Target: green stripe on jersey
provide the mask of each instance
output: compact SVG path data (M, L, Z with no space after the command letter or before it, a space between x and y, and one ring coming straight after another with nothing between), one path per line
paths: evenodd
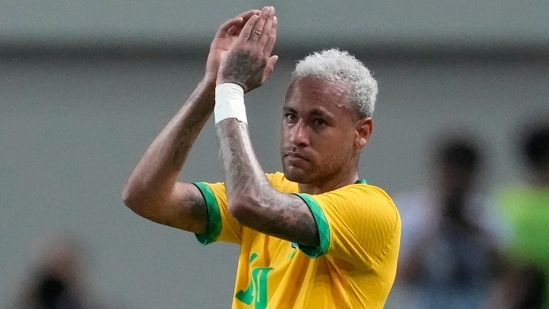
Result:
M208 222L206 232L203 234L195 234L196 237L201 244L205 245L216 241L221 232L222 224L221 214L214 194L211 189L206 183L202 182L196 182L198 183L193 183L199 190L202 194L205 200L206 205L208 213Z
M326 218L323 212L317 202L310 195L303 193L295 194L300 197L307 205L311 211L316 222L317 228L318 230L320 243L318 247L299 245L300 250L307 255L311 257L317 257L322 255L326 253L329 247L330 241L330 232Z

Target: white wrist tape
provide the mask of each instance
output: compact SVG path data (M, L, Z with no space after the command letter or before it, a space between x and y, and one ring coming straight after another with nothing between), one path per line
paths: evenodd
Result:
M216 86L215 91L214 119L216 124L221 121L228 118L236 118L238 121L247 123L247 118L244 100L244 91L242 87L233 83L224 83Z

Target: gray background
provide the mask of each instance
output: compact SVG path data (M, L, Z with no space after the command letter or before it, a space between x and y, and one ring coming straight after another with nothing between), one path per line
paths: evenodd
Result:
M256 152L266 171L279 170L278 131L281 103L293 63L315 49L338 47L349 50L370 67L380 86L373 138L363 154L360 175L393 194L416 187L426 180L427 156L435 138L440 132L457 131L473 134L485 147L490 163L484 187L490 192L521 177L521 170L512 148L514 135L530 120L549 116L549 1L400 1L301 1L297 2L231 1L103 1L29 1L1 0L0 13L0 306L34 261L34 249L46 236L59 231L79 235L90 250L94 280L100 296L131 308L228 308L231 300L237 248L224 243L201 247L192 235L145 221L124 207L119 197L123 184L146 147L185 100L201 76L210 39L220 23L242 11L272 3L276 7L280 26L276 52L281 57L269 83L247 96L249 121ZM198 139L181 180L219 180L221 176L217 161L217 143L211 121Z

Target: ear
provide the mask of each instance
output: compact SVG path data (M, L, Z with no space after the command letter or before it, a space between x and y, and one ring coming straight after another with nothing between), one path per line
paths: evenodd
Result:
M366 145L369 140L373 130L373 121L370 116L359 120L356 124L355 128L356 132L355 143L356 146L361 149L366 146Z

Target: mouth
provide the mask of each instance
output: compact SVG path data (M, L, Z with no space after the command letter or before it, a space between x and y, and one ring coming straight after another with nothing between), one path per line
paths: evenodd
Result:
M289 152L285 153L285 158L291 162L305 161L309 161L309 159L304 155L300 153L294 152Z

